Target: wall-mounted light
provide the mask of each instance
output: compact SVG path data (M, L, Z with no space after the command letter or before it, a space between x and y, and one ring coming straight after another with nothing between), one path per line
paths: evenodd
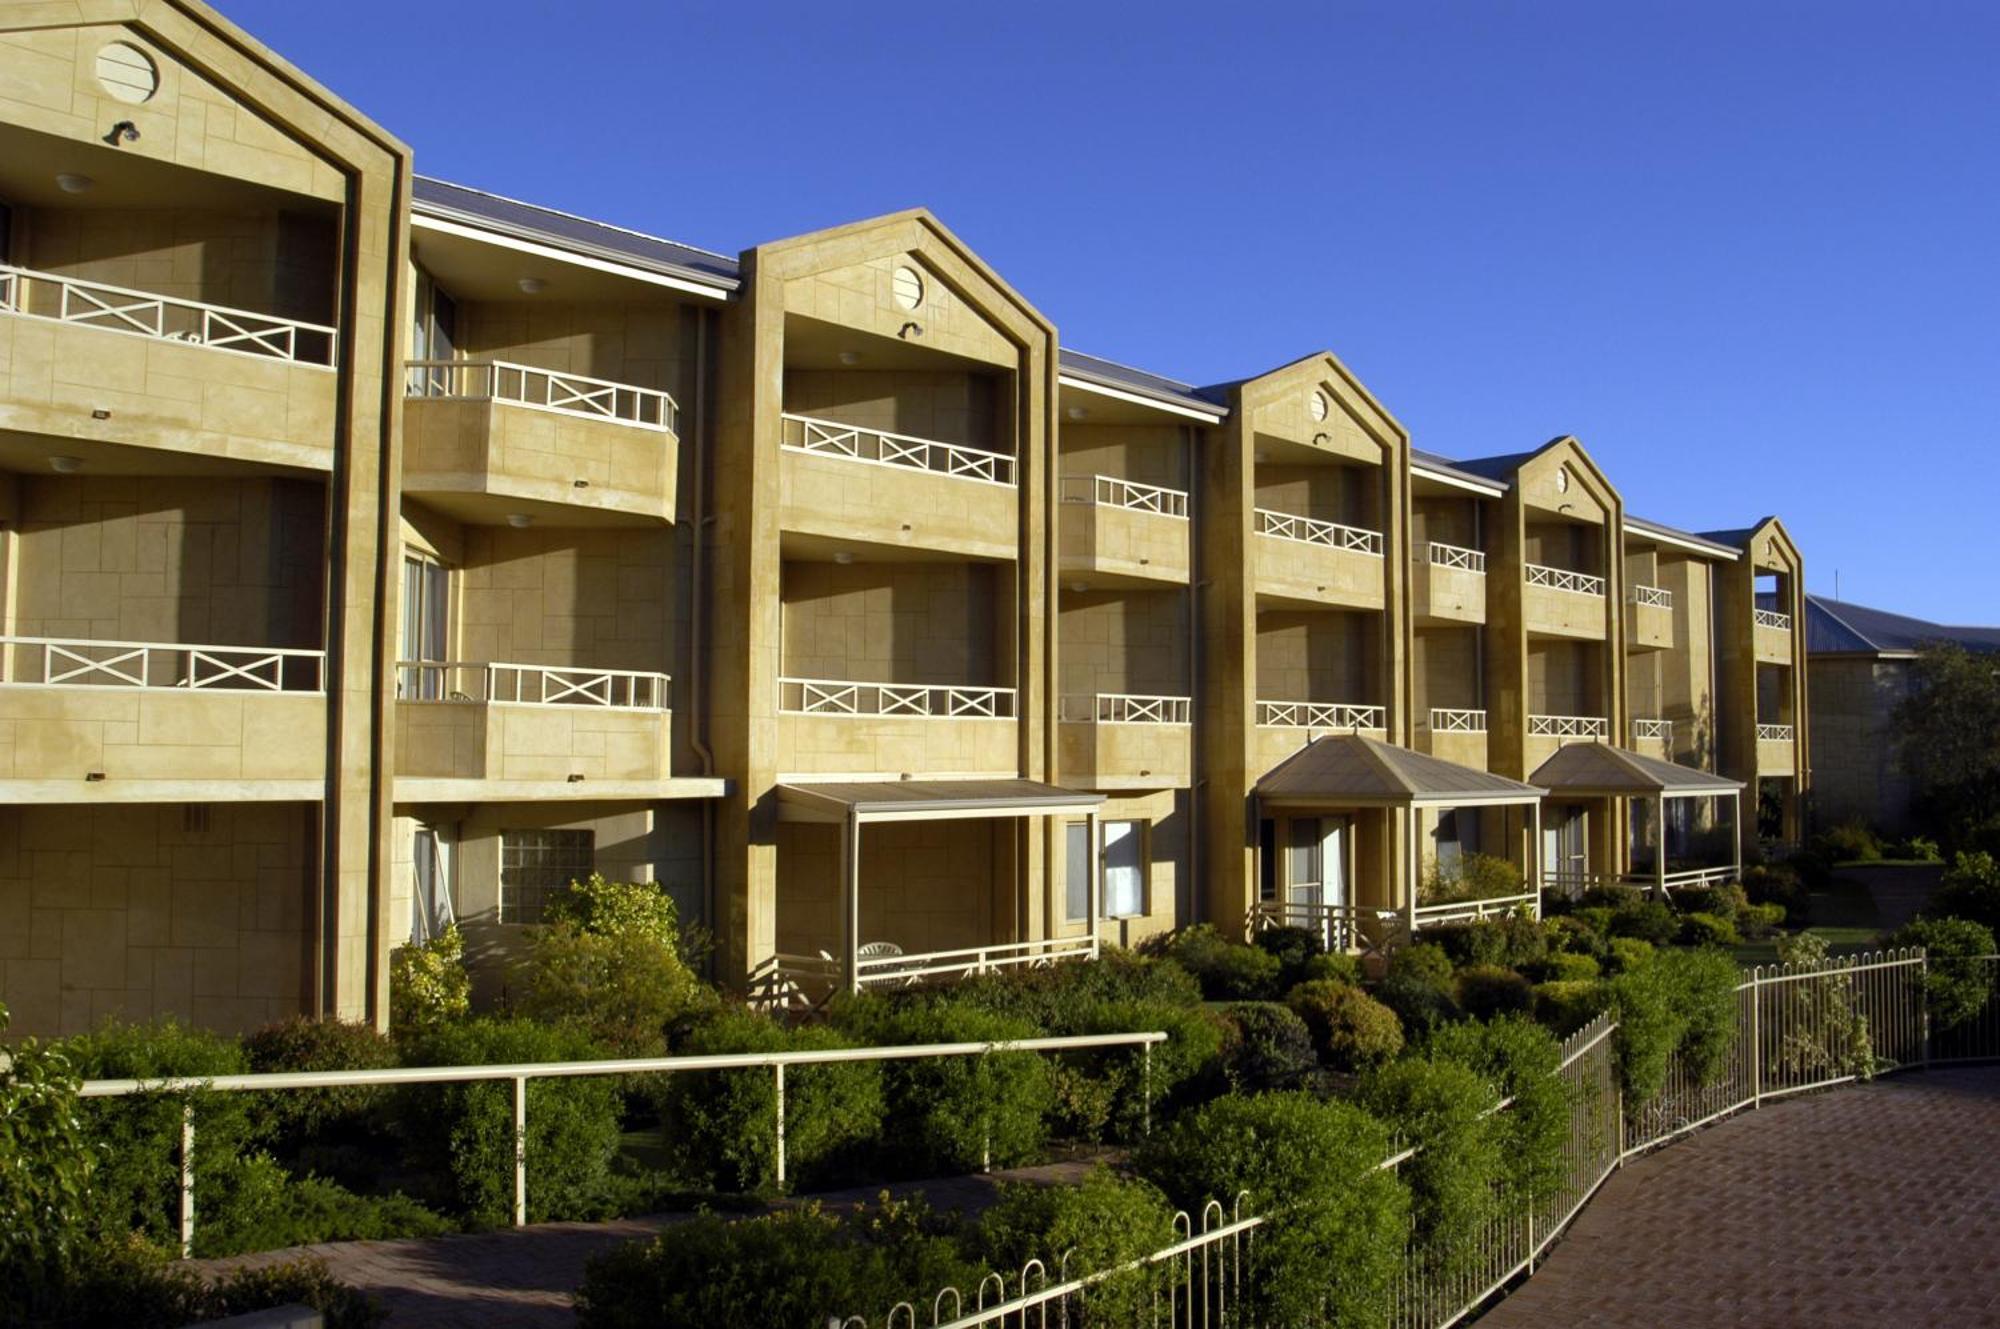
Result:
M545 289L547 284L544 278L533 276L523 276L517 280L517 286L523 293L532 295L539 293Z
M1080 406L1070 406L1066 413L1069 420L1080 421L1086 418L1088 414L1087 408Z
M852 366L858 364L861 358L860 353L852 350L843 350L838 353L839 363L844 366Z
M854 556L850 551L837 551L834 557L834 561L838 564L843 566L852 564L854 560Z
M103 137L103 141L112 146L116 147L125 142L137 142L141 136L139 129L132 120L120 120Z
M1258 450L1253 453L1253 459L1259 463L1266 463L1271 459L1268 451L1262 450Z
M1075 581L1069 584L1069 589L1073 592L1080 593L1088 590L1088 583L1081 581Z
M81 459L74 456L62 455L55 455L48 458L50 467L55 473L64 475L75 474L81 470L83 464Z
M65 172L55 175L56 183L63 192L73 194L82 194L93 188L96 182L93 177L85 174L72 172Z
M505 520L509 526L516 529L525 529L532 525L534 518L530 513L508 513Z

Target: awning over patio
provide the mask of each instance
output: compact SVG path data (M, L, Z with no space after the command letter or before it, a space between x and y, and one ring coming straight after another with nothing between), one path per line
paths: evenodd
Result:
M1736 795L1745 787L1743 782L1596 741L1568 743L1533 773L1532 780L1553 794L1596 797L1699 797Z
M846 821L871 822L1093 814L1106 802L1103 794L1074 791L1027 779L941 780L784 784L777 787L782 820L828 823Z
M1254 788L1258 799L1267 806L1330 807L1390 806L1394 807L1510 805L1539 802L1546 789L1356 734L1319 737L1265 775Z

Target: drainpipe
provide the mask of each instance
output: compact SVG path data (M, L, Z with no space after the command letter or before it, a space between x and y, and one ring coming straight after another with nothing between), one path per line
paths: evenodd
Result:
M1191 770L1188 806L1187 897L1189 905L1187 922L1192 923L1199 918L1202 850L1201 831L1202 821L1201 796L1205 783L1201 776L1206 726L1201 717L1201 635L1198 597L1201 583L1201 537L1203 514L1197 472L1197 427L1190 425L1182 426L1184 459L1183 478L1187 490L1190 540L1190 582L1184 605L1190 699Z
M710 519L706 512L707 442L712 420L709 374L709 343L716 314L705 310L696 313L695 363L696 413L692 467L693 491L692 497L691 586L689 653L691 709L694 713L689 741L705 778L714 774L713 754L707 742L706 674L704 658L707 578L705 553ZM713 928L716 915L714 839L715 799L702 799L701 876L705 926Z

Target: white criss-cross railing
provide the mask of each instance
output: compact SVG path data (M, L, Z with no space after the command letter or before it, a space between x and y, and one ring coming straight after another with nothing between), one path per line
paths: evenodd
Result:
M1790 724L1770 724L1760 723L1756 725L1758 741L1792 742L1795 738L1795 727Z
M1792 621L1789 615L1778 611L1756 607L1753 611L1753 621L1756 626L1789 631Z
M1257 725L1265 727L1299 727L1315 729L1378 730L1385 728L1385 708L1378 705L1292 701L1257 700Z
M670 676L658 672L556 667L503 662L452 662L406 661L398 663L398 698L415 702L473 702L552 706L583 706L661 711L669 707Z
M1015 689L977 686L908 684L785 677L779 679L781 713L833 716L894 716L898 715L971 718L1012 718L1015 708Z
M1609 739L1608 720L1604 717L1597 717L1531 714L1528 718L1528 731L1531 736L1548 737Z
M329 326L0 264L0 309L14 314L238 353L328 368L334 366L336 329Z
M539 410L666 432L676 430L678 407L673 397L664 391L495 359L414 360L407 362L407 394L411 397L493 401Z
M1186 724L1190 722L1191 699L1184 696L1158 696L1098 693L1065 695L1060 701L1060 719L1066 723Z
M1673 601L1671 592L1662 588L1640 584L1634 584L1629 589L1629 598L1634 605L1671 609Z
M1673 734L1673 722L1667 719L1655 718L1635 718L1630 721L1633 741L1658 740L1671 743Z
M323 691L324 651L231 646L7 636L0 638L0 683L11 685L302 692Z
M1600 596L1605 595L1606 583L1602 577L1570 570L1531 563L1526 565L1526 584L1581 594Z
M1115 507L1184 519L1188 516L1188 494L1184 491L1139 483L1115 477L1096 474L1063 476L1061 483L1061 501L1068 503Z
M1463 733L1485 733L1488 727L1487 713L1484 709L1430 708L1428 715L1429 729L1434 732Z
M1257 534L1381 557L1384 548L1383 537L1379 532L1314 518L1259 508L1255 510Z
M1486 557L1483 552L1476 550L1435 541L1429 541L1426 546L1426 561L1433 566L1484 574L1486 570Z
M798 451L927 472L953 478L1012 486L1015 460L1007 454L788 413L783 415L783 447Z

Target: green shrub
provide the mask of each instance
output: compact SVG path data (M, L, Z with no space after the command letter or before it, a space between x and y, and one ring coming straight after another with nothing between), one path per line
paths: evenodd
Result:
M1628 905L1639 903L1646 897L1638 887L1620 882L1590 886L1578 898L1579 911L1601 908L1614 912Z
M229 1273L210 1283L187 1267L164 1263L158 1250L135 1238L95 1245L38 1303L26 1300L19 1285L9 1286L9 1301L0 1307L0 1324L33 1324L38 1329L86 1329L114 1325L122 1329L168 1329L285 1305L306 1305L320 1311L327 1329L368 1329L385 1319L385 1311L369 1297L334 1280L321 1260L308 1258Z
M1768 939L1780 928L1786 917L1785 906L1775 903L1746 905L1738 915L1737 924L1742 937L1753 940Z
M1796 978L1780 986L1775 1010L1766 1009L1764 1017L1778 1034L1777 1069L1798 1079L1850 1075L1866 1080L1874 1074L1875 1062L1867 1019L1858 1009L1850 977L1836 969L1821 976ZM1808 931L1780 937L1776 942L1780 963L1810 972L1826 967L1830 952L1825 939Z
M1434 859L1427 869L1420 887L1419 903L1431 905L1510 897L1524 893L1525 887L1522 872L1507 858L1474 852L1460 855L1453 863Z
M1508 1014L1530 1014L1533 1009L1532 985L1517 971L1494 965L1466 967L1457 974L1456 995L1458 1004L1472 1019L1485 1020Z
M1300 984L1288 994L1287 1005L1307 1024L1323 1062L1333 1069L1352 1072L1368 1069L1394 1058L1402 1049L1404 1040L1402 1026L1394 1011L1355 987L1323 979Z
M1555 952L1592 956L1600 954L1604 945L1604 937L1588 918L1580 914L1571 914L1543 919L1543 929L1550 951Z
M1896 845L1895 856L1899 858L1926 863L1939 863L1943 861L1941 849L1936 840L1920 835L1914 835Z
M55 1302L91 1249L98 1222L91 1205L93 1174L98 1154L84 1128L75 1074L66 1055L31 1038L10 1047L0 1043L0 1289L24 1317ZM0 1033L4 1033L11 1017L0 1004Z
M1281 989L1287 989L1303 979L1303 971L1307 963L1325 951L1322 931L1318 929L1287 925L1256 929L1251 936L1251 944L1277 957L1281 965L1278 983Z
M1213 1001L1248 1001L1276 998L1284 962L1271 952L1223 937L1211 924L1199 924L1177 932L1167 943L1165 955L1197 979L1205 999Z
M1345 1102L1323 1102L1302 1091L1219 1098L1185 1115L1146 1144L1137 1155L1138 1170L1161 1187L1175 1204L1193 1214L1213 1198L1231 1213L1240 1192L1244 1212L1271 1216L1250 1248L1251 1267L1243 1286L1249 1322L1288 1326L1375 1325L1384 1321L1389 1293L1401 1273L1408 1218L1408 1195L1394 1173L1377 1169L1392 1148L1388 1128L1361 1109Z
M544 914L544 924L569 926L580 932L604 936L642 936L668 949L680 946L675 904L660 883L612 882L594 871L586 880L573 882L547 899Z
M1609 985L1618 1024L1616 1035L1620 1073L1627 1097L1636 1104L1650 1102L1664 1085L1672 1057L1679 1054L1698 1081L1708 1084L1722 1069L1736 1039L1739 971L1728 955L1716 950L1671 950L1658 953L1649 963L1616 976Z
M1745 888L1735 884L1718 885L1683 889L1672 892L1673 904L1684 913L1706 913L1728 921L1734 921L1749 902Z
M1003 1184L999 1201L979 1220L977 1238L981 1260L987 1267L1014 1273L1033 1259L1072 1278L1121 1268L1176 1242L1173 1207L1159 1189L1144 1180L1125 1180L1100 1167L1079 1183L1059 1186ZM1129 1325L1144 1322L1164 1287L1169 1266L1142 1264L1092 1285L1081 1308L1089 1325Z
M1390 977L1407 977L1441 989L1448 989L1452 980L1454 965L1450 956L1443 947L1425 941L1400 948L1391 955L1388 971Z
M1229 1028L1223 1051L1223 1071L1232 1090L1245 1093L1304 1087L1319 1065L1311 1033L1303 1020L1288 1007L1272 1003L1238 1003L1222 1012Z
M689 1071L664 1077L661 1129L683 1176L707 1186L735 1192L760 1192L775 1188L776 1083L770 1069ZM786 1068L785 1137L789 1180L812 1180L824 1170L836 1170L877 1137L885 1114L881 1062L844 1062ZM690 1055L820 1050L853 1045L836 1031L820 1025L788 1031L769 1018L744 1010L723 1011L693 1031L680 1051Z
M1526 912L1518 912L1493 921L1493 925L1499 932L1503 940L1502 963L1510 967L1518 968L1538 962L1548 954L1548 939L1541 923Z
M1831 828L1818 837L1824 848L1831 853L1836 862L1848 861L1873 862L1882 858L1882 842L1867 825L1856 820L1848 820Z
M547 908L548 923L534 931L527 959L515 970L520 1012L537 1021L574 1025L617 1056L647 1056L665 1053L669 1027L712 1008L714 996L689 968L681 955L672 901L657 883L614 883L595 875L554 895Z
M1451 965L1441 949L1420 943L1395 952L1391 959L1388 976L1374 988L1373 996L1394 1011L1408 1036L1418 1037L1439 1025L1460 1018L1461 1013L1455 999Z
M1922 947L1928 954L1924 986L1928 1014L1934 1030L1954 1029L1980 1014L1992 996L1993 965L1979 962L1996 952L1994 931L1979 923L1957 918L1922 918L1909 923L1886 939L1891 947Z
M1226 1033L1222 1019L1202 1007L1135 999L1089 1002L1068 1013L1055 1032L1070 1034L1160 1031L1169 1035L1146 1055L1135 1047L1069 1054L1074 1067L1101 1089L1107 1110L1105 1122L1096 1132L1085 1132L1085 1138L1095 1139L1107 1129L1124 1140L1138 1138L1146 1109L1175 1109L1206 1088L1210 1090L1221 1069L1220 1060Z
M1199 983L1181 966L1121 948L1107 947L1097 961L1010 969L969 977L952 989L953 1001L1026 1021L1048 1032L1075 1032L1065 1027L1079 1009L1102 1003L1142 1002L1195 1007L1203 1000Z
M1927 916L1952 917L1973 921L2000 935L2000 862L1991 854L1982 851L1956 854L1952 864L1941 877L1939 887L1924 911Z
M1601 970L1599 962L1590 955L1566 951L1555 951L1547 955L1527 971L1534 977L1543 982L1572 982L1593 980L1600 976Z
M1649 899L1629 903L1618 908L1610 919L1609 932L1611 936L1635 938L1657 946L1673 943L1679 928L1679 919L1671 907L1663 902Z
M454 922L438 936L422 944L394 948L390 958L390 987L391 1027L400 1035L404 1030L419 1031L462 1018L469 1014L471 983L465 964L463 938Z
M1495 922L1478 921L1424 928L1425 943L1439 947L1455 967L1500 965L1506 962L1508 938Z
M1607 1007L1612 997L1606 983L1590 980L1547 981L1533 988L1535 1019L1559 1037L1565 1037L1586 1025Z
M1430 1058L1456 1062L1477 1073L1513 1103L1496 1117L1503 1136L1504 1168L1515 1197L1543 1198L1554 1192L1564 1179L1564 1155L1568 1140L1570 1092L1559 1074L1563 1054L1558 1040L1545 1029L1525 1019L1510 1016L1482 1023L1466 1022L1441 1029L1426 1042L1422 1051Z
M1363 982L1363 968L1359 959L1352 955L1342 953L1316 955L1307 960L1300 970L1297 982L1330 981L1355 986Z
M332 1019L319 1020L301 1016L266 1026L244 1037L243 1045L249 1068L254 1072L374 1070L396 1066L398 1060L395 1042L369 1025ZM341 1086L332 1088L261 1093L250 1097L255 1111L289 1152L323 1141L338 1132L368 1130L366 1119L385 1099L384 1089L365 1086Z
M1741 938L1732 920L1718 915L1703 912L1687 913L1681 917L1677 940L1681 946L1708 947L1731 947L1740 943Z
M1655 954L1655 947L1649 942L1629 937L1616 937L1608 940L1603 967L1607 973L1614 975L1627 972L1650 963Z
M1505 1176L1502 1133L1496 1114L1487 1115L1501 1097L1481 1074L1452 1062L1412 1056L1380 1069L1362 1085L1359 1102L1395 1129L1402 1142L1417 1152L1400 1167L1401 1180L1409 1187L1416 1237L1425 1254L1446 1270L1462 1269L1477 1253L1480 1230L1499 1210L1498 1186Z
M1790 918L1801 919L1805 916L1809 894L1797 871L1785 865L1755 865L1745 869L1742 875L1742 884L1749 902L1755 905L1775 904L1783 907Z
M308 1257L256 1268L240 1269L226 1274L209 1287L202 1298L201 1319L232 1317L285 1305L306 1305L321 1312L326 1329L366 1329L385 1320L388 1312L368 1296L336 1280L322 1260Z

